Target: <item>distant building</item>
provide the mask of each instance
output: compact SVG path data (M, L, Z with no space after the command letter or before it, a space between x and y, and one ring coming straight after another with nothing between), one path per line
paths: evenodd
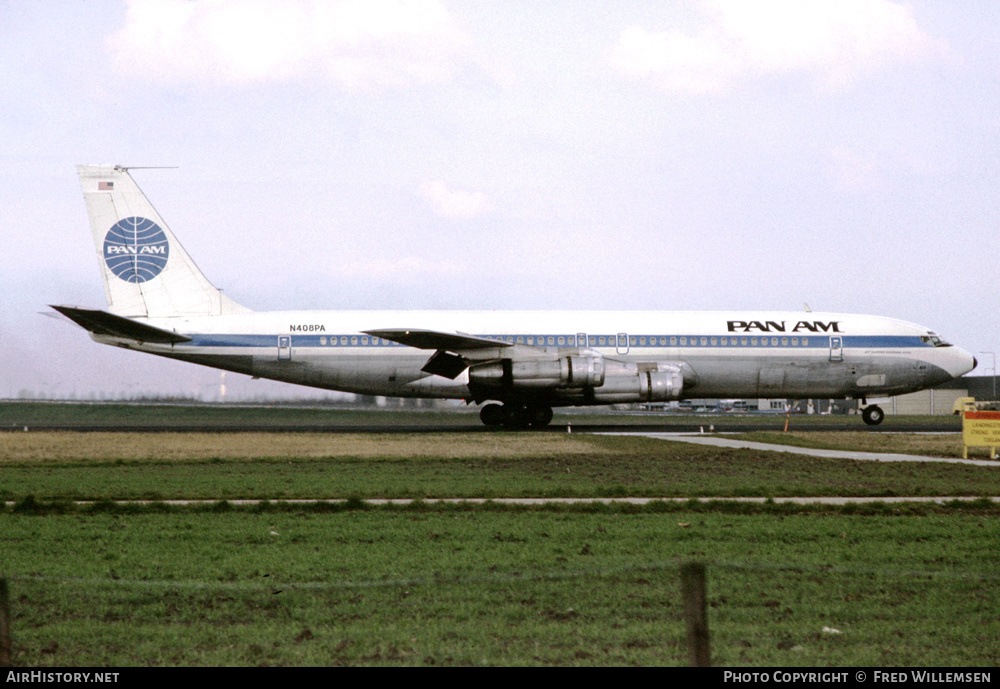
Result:
M891 405L882 405L887 414L907 415L942 414L952 414L955 401L961 397L973 397L980 401L996 401L996 392L1000 387L1000 379L995 376L964 376L934 388L891 398Z

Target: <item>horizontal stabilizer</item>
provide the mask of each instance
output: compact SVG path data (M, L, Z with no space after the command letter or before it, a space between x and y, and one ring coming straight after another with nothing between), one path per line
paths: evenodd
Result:
M64 306L51 305L53 309L67 317L88 331L95 334L124 338L141 342L164 344L171 344L192 341L190 337L148 325L103 311Z
M409 346L421 349L452 350L472 350L502 347L510 347L514 344L503 341L459 333L450 333L428 330L414 330L394 329L392 330L369 330L364 332L369 335L386 339Z

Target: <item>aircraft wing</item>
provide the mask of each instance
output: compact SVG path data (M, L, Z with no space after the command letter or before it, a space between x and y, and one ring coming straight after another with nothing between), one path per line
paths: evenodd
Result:
M93 334L125 338L141 342L165 344L172 344L192 341L191 337L145 324L100 310L93 310L74 307L49 305L54 309Z
M390 330L375 330L363 331L368 335L379 337L420 349L437 350L420 370L427 373L439 375L453 380L469 366L469 361L466 357L452 352L468 352L479 350L513 347L512 343L457 332L453 333L417 329L413 330L394 329Z
M397 329L388 330L369 330L364 332L369 335L386 339L420 349L449 350L453 351L464 350L472 350L503 347L512 347L513 343L460 333L451 333L436 331L415 329L411 330Z

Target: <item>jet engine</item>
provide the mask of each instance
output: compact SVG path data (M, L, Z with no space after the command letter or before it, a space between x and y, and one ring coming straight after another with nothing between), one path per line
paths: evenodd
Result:
M552 360L515 360L507 359L474 365L469 370L469 384L487 388L498 389L583 388L588 387L599 387L605 383L605 366L603 356L565 356Z
M666 401L679 399L683 388L683 376L680 366L661 363L651 364L628 364L631 371L610 373L605 378L604 384L593 389L593 401L599 404Z
M469 386L500 393L536 392L547 391L557 399L570 403L599 404L664 401L680 399L684 384L683 364L676 362L644 362L636 363L607 360L600 356L564 356L557 359L537 360L519 360L507 359L476 364L469 368Z

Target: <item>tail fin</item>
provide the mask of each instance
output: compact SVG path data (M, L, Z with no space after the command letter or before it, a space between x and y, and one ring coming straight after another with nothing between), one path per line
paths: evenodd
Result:
M207 280L177 240L166 224L124 168L117 166L80 166L78 172L86 203L105 288L109 311L114 314L131 317L157 317L234 314L250 311L227 297Z

